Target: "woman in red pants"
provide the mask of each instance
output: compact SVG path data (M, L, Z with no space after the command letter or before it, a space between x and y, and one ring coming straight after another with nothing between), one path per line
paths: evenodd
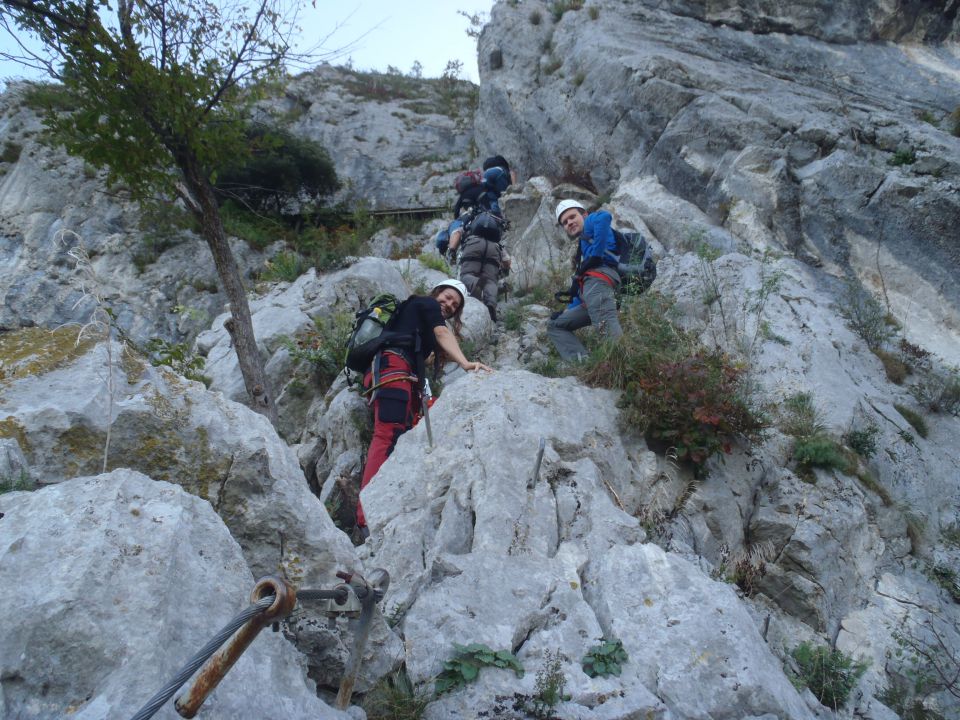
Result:
M416 374L417 358L409 347L387 347L376 356L373 367L364 377L364 387L371 391L369 400L374 412L374 430L361 481L361 490L367 485L392 452L400 435L412 427L420 411L419 379ZM458 279L448 279L435 284L429 296L412 296L399 307L389 326L395 336L419 334L420 340L420 358L427 358L432 353L440 353L466 370L491 370L485 364L468 361L458 344L462 313L467 289ZM357 524L364 539L369 533L362 507L358 501L357 512ZM446 324L452 321L453 331Z

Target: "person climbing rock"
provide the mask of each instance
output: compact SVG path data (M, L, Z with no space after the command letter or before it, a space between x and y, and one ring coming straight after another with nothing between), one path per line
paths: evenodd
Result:
M498 282L501 273L509 270L511 259L501 244L502 234L502 221L492 213L481 213L470 223L460 256L459 276L472 296L482 301L487 308L493 321L497 320Z
M484 160L482 173L479 177L479 181L465 188L459 195L453 211L454 220L447 229L449 252L454 255L462 239L464 227L468 226L477 215L483 212L489 212L503 219L503 213L499 204L499 197L512 183L516 182L516 173L510 169L509 164L502 155L494 155Z
M574 277L570 292L571 299L566 309L552 318L548 325L548 335L564 361L580 360L586 357L587 351L573 331L593 324L607 339L617 339L622 335L615 294L619 284L617 244L611 225L612 218L609 212L599 211L589 214L581 203L572 199L564 199L556 207L557 222L570 238L577 239L578 245L574 260Z
M462 324L462 314L467 292L463 283L455 279L446 279L435 284L428 296L413 295L398 307L395 320L391 320L390 329L397 335L419 336L419 352L408 346L388 346L378 353L364 379L364 387L374 414L374 429L361 480L361 491L366 487L392 452L400 436L412 427L421 409L421 379L426 358L435 353L435 366L439 367L441 357L455 362L465 371L492 370L482 363L468 360L461 350L458 340ZM369 535L361 503L357 504L357 522L362 538Z

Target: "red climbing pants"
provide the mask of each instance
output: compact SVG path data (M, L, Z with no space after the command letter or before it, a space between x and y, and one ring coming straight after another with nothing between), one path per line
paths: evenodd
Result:
M400 435L412 427L419 409L419 399L416 387L417 381L410 365L404 357L386 350L382 355L380 370L379 386L371 393L374 416L374 431L367 455L360 487L364 489L392 452ZM357 503L357 525L364 528L366 522L361 503ZM364 386L369 389L373 384L373 374L371 370L364 378Z

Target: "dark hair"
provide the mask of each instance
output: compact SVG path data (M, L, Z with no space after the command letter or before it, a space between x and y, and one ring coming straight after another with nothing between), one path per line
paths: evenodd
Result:
M510 172L510 166L506 159L501 155L497 155L487 158L483 163L482 169L485 171L493 167L502 167L508 175Z

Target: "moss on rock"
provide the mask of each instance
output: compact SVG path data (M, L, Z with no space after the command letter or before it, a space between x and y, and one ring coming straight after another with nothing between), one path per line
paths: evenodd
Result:
M26 328L0 334L0 384L8 384L18 378L33 375L41 375L61 367L86 353L95 342L92 338L78 339L78 328L74 326L66 326L51 330L40 328Z

